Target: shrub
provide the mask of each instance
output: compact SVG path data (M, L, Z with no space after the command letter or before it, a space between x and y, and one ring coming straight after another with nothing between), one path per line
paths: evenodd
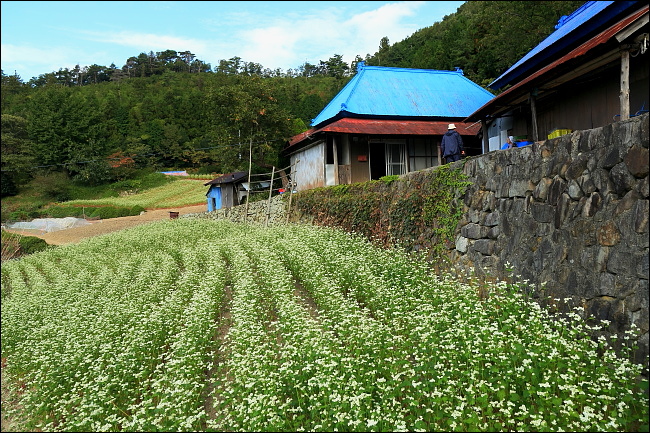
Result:
M20 254L30 254L44 250L49 246L46 241L40 238L32 236L21 236L19 241L20 249Z
M18 211L11 212L9 215L8 221L26 221L30 219L29 214L28 212L22 210L18 210Z
M53 218L58 218L71 217L82 218L84 214L84 210L82 207L70 206L59 206L55 205L50 207L43 212L47 216Z
M16 195L19 192L13 180L10 176L5 173L2 173L1 176L0 188L1 192L1 197L10 196Z
M138 215L145 210L142 206L137 205L132 207L105 206L101 207L97 207L88 217L105 219L121 217L128 216Z

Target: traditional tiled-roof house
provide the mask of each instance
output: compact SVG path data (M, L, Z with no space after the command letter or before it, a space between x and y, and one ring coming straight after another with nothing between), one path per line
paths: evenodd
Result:
M291 138L285 150L291 161L293 180L298 191L317 187L362 182L388 175L402 174L443 164L439 149L442 136L447 132L449 123L453 123L463 138L467 155L482 154L482 145L477 135L481 125L462 122L465 118L492 98L492 94L464 76L461 70L449 71L366 66L360 61L357 73L312 122L310 130Z
M572 131L597 128L647 111L649 103L648 3L637 1L588 1L571 14L560 19L554 32L488 86L492 89L504 91L463 120L467 122L482 122L485 151L498 149L509 134L524 140L539 141Z

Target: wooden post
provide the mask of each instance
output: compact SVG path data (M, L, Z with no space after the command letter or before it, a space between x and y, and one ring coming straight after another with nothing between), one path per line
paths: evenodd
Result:
M332 139L333 151L334 176L334 179L335 185L339 185L339 177L338 156L338 150L337 139L335 135Z
M252 186L251 183L251 178L252 156L252 135L250 139L249 150L249 161L248 182L248 186L246 198L246 202L244 216L244 222L247 222L248 218L249 201L250 191Z
M286 221L288 224L291 210L292 199L293 195L294 183L296 169L297 163L301 160L296 160L294 166L291 170L291 180L288 184L289 188L289 201L286 212Z
M265 227L267 227L270 213L271 202L273 187L273 186L275 167L273 166L271 174L271 177L269 191L269 195L267 203L267 209L265 221Z
M621 66L620 89L620 120L628 120L630 117L629 85L630 59L630 55L628 49L623 49L621 52Z
M487 123L485 120L481 120L481 124L483 139L483 153L488 153L489 151L489 143L488 128Z
M534 89L530 94L531 116L533 141L536 142L538 141L538 129L537 120L536 105L536 101L537 89Z

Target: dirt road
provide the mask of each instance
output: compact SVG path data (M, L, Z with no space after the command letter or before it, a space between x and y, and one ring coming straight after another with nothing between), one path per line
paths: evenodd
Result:
M176 208L151 210L147 211L141 215L106 219L92 222L92 224L86 226L56 231L48 233L42 233L32 230L25 231L13 230L9 231L31 236L35 236L45 240L49 245L61 245L78 242L82 239L112 232L139 225L158 220L170 218L170 211L177 212L181 215L192 213L207 212L207 204L202 204L193 206Z

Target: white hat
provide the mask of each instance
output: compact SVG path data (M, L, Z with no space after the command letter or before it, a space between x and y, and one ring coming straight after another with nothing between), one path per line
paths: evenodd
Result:
M448 125L448 129L456 129L456 128L455 124L452 123Z

